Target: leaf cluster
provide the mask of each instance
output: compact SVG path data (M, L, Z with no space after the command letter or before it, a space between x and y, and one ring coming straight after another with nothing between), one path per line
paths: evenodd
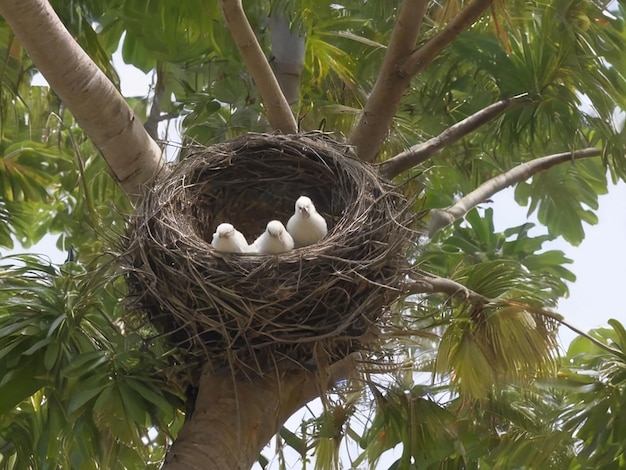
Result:
M172 354L159 344L148 347L121 319L122 284L96 268L109 260L99 256L112 243L107 233L121 233L128 206L100 159L53 92L29 84L36 71L4 22L0 21L0 246L31 245L49 232L60 234L59 247L77 246L81 262L55 267L38 258L4 259L0 272L0 446L3 468L39 468L46 459L50 466L92 468L123 462L129 467L158 466L170 433L180 425L181 393L154 376ZM583 223L596 223L597 196L606 192L606 167L614 179L626 177L625 131L618 118L626 105L624 5L609 13L604 2L578 0L495 3L491 15L467 30L411 83L382 150L383 159L438 134L451 125L500 99L526 93L533 101L513 109L443 151L435 159L408 173L421 178L409 189L423 195L418 210L444 206L506 169L546 153L593 145L604 150L603 162L585 161L548 170L517 186L515 198L548 227L548 235L531 236L529 223L495 234L492 211L476 212L409 256L418 268L458 281L485 297L532 306L554 306L575 278L562 251L543 251L543 245L558 235L577 245L584 238ZM338 465L338 444L348 435L363 451L353 462L375 465L385 451L402 443L402 455L393 468L622 468L624 463L624 332L619 322L593 333L593 337L613 347L611 352L583 339L574 341L557 379L536 381L534 390L527 381L554 371L553 323L519 306L470 305L439 295L419 296L398 304L403 316L394 324L406 333L385 346L431 380L428 384L392 380L364 397L375 411L369 422L354 427L350 416L360 409L352 397L339 401L297 433L284 430L280 437L306 461L314 448L320 464ZM160 119L178 118L187 139L209 144L248 131L266 131L263 107L222 19L216 1L54 0L53 4L74 36L115 84L120 84L110 56L120 47L124 61L155 75L162 88ZM302 130L325 127L347 135L375 80L397 12L395 2L281 0L245 3L248 16L269 56L268 13L287 12L294 28L308 37L300 102L295 110ZM418 42L429 39L464 3L455 1L428 10ZM152 101L148 95L129 100L140 116L146 117Z
M123 294L121 279L112 280L106 270L88 271L79 263L69 262L57 268L37 257L4 258L0 273L0 376L0 436L2 452L0 468L38 468L42 460L56 467L99 468L100 464L112 469L120 460L130 467L152 461L151 467L157 468L167 441L168 429L180 425L180 391L170 388L155 376L155 370L164 367L165 353L160 357L146 354L147 348L138 334L126 330L121 317L120 298Z

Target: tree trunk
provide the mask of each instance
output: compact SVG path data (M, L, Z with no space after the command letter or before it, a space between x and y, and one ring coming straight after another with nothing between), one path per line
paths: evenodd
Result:
M260 452L291 414L328 388L319 384L324 382L317 374L303 370L282 372L278 371L265 377L252 380L234 380L231 375L213 375L206 371L201 378L195 408L190 420L184 424L166 457L162 470L186 470L203 469L222 470L249 469L257 459ZM327 384L332 384L338 377L328 379Z
M301 75L304 67L305 53L305 37L291 31L289 25L288 19L282 15L275 13L269 18L271 47L272 53L271 65L282 91L290 106L298 102L300 94Z
M73 115L77 122L102 153L116 179L130 197L141 195L142 187L154 177L162 167L163 162L160 148L143 127L142 123L118 91L103 73L79 46L65 28L52 8L46 0L0 0L0 13L8 23L36 66Z
M294 116L266 57L258 42L245 14L241 0L220 0L223 14L226 24L233 38L260 95L266 110L268 120L272 128L285 134L297 133L297 124Z

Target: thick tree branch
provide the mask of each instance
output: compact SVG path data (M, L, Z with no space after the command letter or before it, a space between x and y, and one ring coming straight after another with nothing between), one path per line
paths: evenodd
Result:
M426 12L428 0L403 0L399 10L397 19L391 34L390 41L377 79L370 95L350 135L350 143L355 147L357 156L362 159L369 162L374 161L382 142L386 136L393 117L404 93L409 84L412 77L399 73L398 67L404 58L408 56L415 47L422 20Z
M220 0L224 18L234 40L255 83L267 112L267 117L272 128L286 134L297 133L297 124L295 118L272 70L268 61L264 54L246 17L241 0Z
M520 165L487 181L452 205L443 209L431 209L431 218L429 226L429 237L433 237L438 231L462 217L469 211L483 201L505 188L527 179L536 174L560 163L586 158L600 156L602 153L601 149L593 148L588 148L580 150L551 155L535 159Z
M448 145L460 139L499 116L502 112L518 104L532 102L531 98L526 94L499 101L488 106L457 123L451 126L437 136L412 147L382 163L379 168L381 175L390 179L418 164L422 163L438 153Z
M141 194L142 188L162 169L163 161L160 148L144 129L141 122L112 83L79 46L65 28L50 5L46 0L0 0L0 13L5 19L37 67L74 116L77 122L102 153L116 179L131 199Z
M283 371L278 366L276 372L259 378L234 380L230 374L214 375L207 368L201 377L194 412L186 421L168 452L162 470L197 470L209 468L216 470L250 469L263 447L295 411L324 392L338 381L349 377L356 372L355 358L349 357L327 368L327 374L300 369Z
M445 47L449 44L463 31L470 27L489 7L494 0L474 0L469 4L439 32L419 48L405 54L405 48L399 48L391 54L388 52L390 63L386 69L384 64L376 83L359 119L352 132L350 139L351 144L356 147L357 155L362 159L369 162L374 161L386 136L401 99L412 78L426 68L441 51ZM427 2L415 0L405 0L402 5L397 25L403 20L419 18L419 22L414 25L417 30L425 12ZM410 13L403 14L404 5L412 4L412 17ZM388 49L392 49L391 41ZM397 55L396 51L402 52Z
M400 65L399 69L399 73L413 76L419 73L435 59L439 53L457 37L462 32L469 28L492 4L494 0L473 0L451 20L445 27L418 49L412 52L405 62Z

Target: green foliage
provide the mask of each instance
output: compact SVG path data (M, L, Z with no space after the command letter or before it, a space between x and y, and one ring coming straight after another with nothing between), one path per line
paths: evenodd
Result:
M370 468L540 468L544 469L622 468L626 433L624 425L624 393L626 389L626 351L626 330L621 323L611 319L609 328L596 329L590 333L596 342L580 337L572 343L558 373L554 378L537 380L523 387L509 385L498 390L492 389L480 400L471 400L455 394L449 382L435 383L427 380L416 383L404 373L404 379L368 386L376 408L365 411L369 418L360 437L345 433L342 439L356 439L363 452L351 463L354 467L367 463ZM403 455L390 466L382 467L380 458L399 445ZM354 423L348 422L345 429L354 429Z
M442 375L452 374L461 396L471 398L486 399L497 384L516 382L526 383L538 376L549 376L555 372L555 345L552 336L552 327L540 318L535 317L521 307L509 306L457 314L442 336L437 353L436 372Z
M460 39L440 55L405 101L399 116L407 130L402 137L410 142L416 128L427 137L436 135L451 124L500 99L527 93L532 99L531 103L513 108L458 143L447 147L428 168L428 207L444 207L451 204L455 196L468 192L487 180L520 163L545 155L588 146L603 147L606 161L554 168L535 177L531 185L523 182L517 193L518 202L530 205L530 212L538 208L541 223L547 226L551 234L562 237L576 245L584 238L583 223L596 223L594 212L597 205L597 194L602 194L606 183L606 162L614 175L624 176L624 130L616 117L623 108L626 84L623 62L612 53L623 39L622 15L614 16L595 3L575 0L564 0L557 2L509 3L504 14L506 36L490 29L486 23L463 33ZM573 190L582 180L586 180L581 191Z
M554 305L557 299L568 294L566 281L575 282L575 275L563 266L572 262L559 250L542 251L543 244L554 239L551 235L530 236L529 232L535 225L530 223L510 228L502 233L495 233L493 222L493 209L488 208L482 217L478 210L472 210L466 217L467 224L458 223L436 243L432 243L422 248L417 261L424 270L461 281L469 288L473 289L484 295L494 298L505 295L511 289L516 291L514 297L539 305Z
M9 33L6 25L2 24L0 30L0 55L6 55L6 62L12 65L6 69L0 89L0 211L0 219L4 222L0 228L0 246L12 247L16 239L24 248L36 244L46 233L60 233L80 249L83 255L102 253L102 245L95 241L104 232L116 227L122 230L120 212L129 208L122 193L106 171L106 165L53 92L46 87L30 86L28 79L33 73L32 66L19 45ZM67 248L62 239L60 248Z
M428 394L429 387L415 385L409 388L394 387L385 394L376 394L376 413L359 445L366 450L362 455L374 466L384 450L395 447L399 443L403 443L403 453L399 460L389 468L409 468L431 468L437 463L456 453L458 446L459 423L455 416L435 402Z
M622 468L626 463L624 456L626 437L626 400L626 331L621 323L616 320L609 320L611 328L602 328L591 331L590 335L606 345L610 345L612 349L608 351L583 337L576 338L570 346L564 368L556 387L563 386L568 392L568 401L572 404L564 410L562 416L564 430L576 436L580 443L580 451L576 455L574 468L584 468L590 466L594 468Z
M598 207L598 196L607 193L607 187L605 170L599 161L592 160L574 162L570 165L560 165L548 171L540 173L533 178L532 183L521 183L517 186L515 195L518 202L525 205L530 201L528 212L530 214L537 210L537 216L539 221L547 226L551 235L560 236L574 245L581 243L584 237L583 221L594 226L597 222L597 218L594 212Z
M62 150L44 144L39 132L32 132L34 126L40 132L46 127L45 123L50 107L56 105L49 90L37 87L29 88L28 78L32 75L31 65L21 48L6 26L0 25L0 54L5 65L0 86L0 166L0 219L3 223L0 229L0 246L13 247L13 236L27 246L39 240L48 230L48 218L40 215L53 213L57 206L50 196L54 180L54 174L66 168Z
M620 322L591 333L604 347L581 337L573 342L557 376L553 322L531 308L553 308L575 278L562 251L545 250L543 244L559 236L576 245L584 239L584 223L595 224L598 195L605 193L607 167L613 179L626 177L625 131L617 121L626 104L624 5L610 15L601 3L581 0L500 3L445 50L408 87L381 154L384 159L436 135L497 100L524 93L533 100L511 109L406 174L417 178L402 187L417 196L416 211L451 205L455 199L514 166L543 155L591 146L603 149L602 161L585 160L557 166L517 185L514 198L547 227L548 235L531 236L532 223L495 233L492 210L474 211L409 256L418 268L454 280L497 303L471 304L439 294L412 296L398 304L402 312L392 325L404 335L390 335L384 348L404 365L388 376L374 375L368 390L340 391L320 415L278 435L278 459L285 466L284 450L294 450L302 463L319 469L340 467L340 447L348 441L361 448L351 464L378 466L389 449L397 448L401 455L389 468L623 468L626 437L624 415L626 333ZM58 248L76 247L79 260L55 267L38 257L3 258L0 267L0 468L158 468L169 440L181 425L182 392L163 379L173 353L157 342L148 345L123 320L123 284L106 253L116 246L130 207L100 157L52 91L30 85L36 70L5 23L0 20L0 247L32 246L46 234L58 234ZM54 0L53 5L77 40L116 85L120 84L111 56L120 47L124 61L155 75L163 89L161 111L180 124L186 142L214 143L248 131L267 131L261 100L224 25L218 3L204 0ZM294 107L301 130L321 129L347 135L375 81L397 13L397 2L282 0L243 3L263 49L271 56L266 14L281 11L307 39L300 102ZM419 43L433 36L462 2L448 2L445 10L433 4L422 24ZM138 115L147 118L151 96L128 98Z
M104 270L88 271L80 264L69 262L57 268L36 257L24 256L3 261L0 274L0 376L0 438L5 444L0 466L4 468L25 468L30 465L39 466L39 457L52 466L90 468L101 466L114 468L122 455L128 468L152 461L150 468L157 468L166 444L167 430L180 424L177 409L180 404L178 392L155 377L155 370L164 366L163 358L146 355L146 346L136 333L126 332L121 313L120 296L123 292L120 278L114 279ZM150 429L166 431L150 438Z

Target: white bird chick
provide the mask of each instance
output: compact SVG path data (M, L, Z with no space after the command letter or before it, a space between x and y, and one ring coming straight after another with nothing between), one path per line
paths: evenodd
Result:
M292 250L294 247L294 241L281 222L277 220L272 220L267 224L266 231L257 238L251 246L251 251L262 254L277 254L286 252Z
M232 253L244 253L249 252L249 246L243 234L235 229L233 225L228 223L222 223L217 228L213 236L211 245L218 251Z
M319 214L310 198L305 196L300 196L295 203L295 213L292 215L287 224L287 231L292 235L296 247L302 247L316 243L324 237L327 233L327 224L324 218Z

